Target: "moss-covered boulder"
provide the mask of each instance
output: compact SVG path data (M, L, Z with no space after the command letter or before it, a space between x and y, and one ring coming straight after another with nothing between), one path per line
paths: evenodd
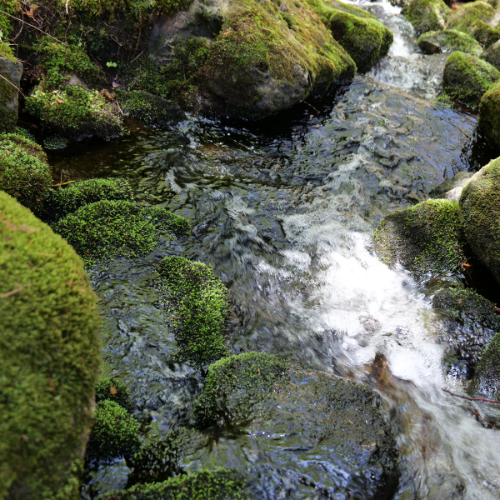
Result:
M306 0L311 9L321 18L324 23L328 25L331 15L337 11L340 11L354 15L357 17L365 19L376 20L377 18L372 14L366 10L360 8L348 3L343 2L339 0L332 0L327 2L323 0Z
M141 439L139 435L139 425L136 419L124 408L114 401L107 399L96 404L95 421L88 444L87 453L87 457L90 459L108 460L120 457L132 457L138 450L141 443Z
M491 87L483 96L480 102L479 109L479 127L483 135L490 143L490 144L500 150L500 82Z
M126 410L131 413L133 409L133 405L131 401L129 391L124 383L118 379L113 377L114 378L105 378L101 380L96 384L95 395L96 404L105 401L111 401L119 405Z
M424 53L429 54L452 52L457 51L478 56L482 54L483 50L480 44L471 36L465 33L452 29L439 31L432 31L422 34L418 40L418 46Z
M21 203L31 208L42 198L49 188L52 182L52 175L42 148L32 141L18 134L5 134L0 136L0 189L13 196Z
M453 10L448 19L447 28L457 30L471 35L480 43L484 46L487 47L500 39L500 33L497 28L498 22L496 10L492 6L485 2L481 1L469 2L454 11Z
M357 65L358 71L364 73L370 70L379 59L387 54L393 41L393 37L392 32L377 20L359 17L354 14L338 10L331 13L327 23L334 37L349 54Z
M463 221L463 230L467 241L476 257L491 271L496 280L500 283L500 158L492 161L475 174L464 188L459 202Z
M457 51L451 54L446 63L443 75L444 90L448 96L472 107L477 108L484 94L494 83L500 79L500 72L492 65L472 55Z
M486 61L495 67L495 68L500 69L500 40L499 40L493 44L485 50L481 57Z
M152 214L150 208L142 208L129 201L123 200L103 200L85 206L61 219L53 225L54 231L60 234L70 243L86 262L91 263L97 260L107 260L120 257L133 257L145 255L154 249L159 239L159 229L174 233L178 230L180 217L170 213L158 206Z
M473 176L474 174L471 172L460 172L452 178L446 180L434 188L429 192L429 197L434 198L441 198L456 201L458 202L462 193L464 187Z
M418 276L423 276L430 272L434 274L455 273L461 268L462 263L466 261L463 241L459 206L457 202L444 199L437 199L422 202L412 207L398 211L386 217L379 225L374 236L375 248L379 258L391 266L398 261L406 268Z
M81 260L64 240L7 194L0 192L0 412L0 494L0 498L49 499L78 499L79 481L70 472L79 469L91 425L94 405L94 387L100 359L99 334L99 316L96 306L96 297L92 291Z
M211 267L199 262L192 262L184 258L174 256L163 259L157 269L161 277L162 291L165 295L168 309L172 314L175 337L178 347L177 359L181 362L186 362L198 367L205 367L212 362L228 355L228 350L224 343L224 336L225 322L229 309L227 290L223 283L214 273Z
M18 108L19 104L18 99L20 83L23 70L22 62L11 55L10 51L2 49L3 42L0 42L0 132L8 132L14 130L18 117Z
M443 0L413 0L403 7L403 14L413 25L417 33L419 34L432 31L444 29L450 10L449 8Z
M224 358L210 365L203 393L197 399L194 406L194 414L199 425L203 427L214 425L241 425L251 420L253 407L266 396L289 379L289 364L272 355L262 353L250 352Z
M80 181L55 189L49 190L43 198L37 210L36 214L45 221L50 222L54 222L60 219L86 205L104 200L120 200L133 201L133 195L131 187L126 179L117 178L111 179L93 179L84 181Z

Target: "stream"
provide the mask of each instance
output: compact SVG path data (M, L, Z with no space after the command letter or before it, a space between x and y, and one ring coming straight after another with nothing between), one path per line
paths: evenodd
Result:
M62 178L126 177L134 187L137 201L161 205L187 218L193 226L193 237L173 242L163 241L149 256L131 261L116 261L89 270L105 321L104 354L107 369L124 380L132 392L137 416L150 418L161 432L190 422L190 406L203 385L195 370L169 361L176 343L164 320L154 287L157 265L165 255L179 255L211 264L229 289L233 308L228 325L228 341L232 354L252 350L287 355L297 366L348 376L375 388L381 395L383 411L396 432L403 470L396 499L500 499L500 434L484 427L464 409L475 405L450 396L441 390L443 386L460 393L462 381L443 371L444 342L436 343L442 328L441 316L433 309L424 284L415 282L402 268L390 269L375 257L371 238L378 223L389 213L424 200L433 187L461 171L476 171L493 156L477 134L474 114L436 102L446 55L425 56L419 51L412 27L388 1L352 2L374 14L394 32L394 43L388 56L367 75L357 75L352 84L320 100L312 101L263 123L227 123L192 117L169 131L154 131L130 120L131 134L110 142L91 142L69 152L52 152L51 163ZM101 492L126 483L126 465L119 463L98 472L92 480Z

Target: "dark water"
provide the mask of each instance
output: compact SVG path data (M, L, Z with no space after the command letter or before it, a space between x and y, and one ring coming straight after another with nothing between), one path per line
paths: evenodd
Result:
M150 256L132 261L118 261L90 270L105 320L105 371L121 376L131 389L139 417L152 419L152 429L161 434L174 425L189 424L191 403L201 387L201 379L192 369L172 363L171 354L175 344L155 293L156 265L164 256L174 254L212 264L230 290L233 309L228 326L228 342L233 352L257 350L289 356L297 366L348 375L378 389L383 399L383 409L399 432L398 443L409 471L396 498L500 498L500 438L472 418L461 402L440 391L445 385L459 392L461 382L446 375L443 368L445 345L436 343L443 325L423 291L402 269L390 270L374 256L371 237L378 222L388 213L423 200L435 185L463 170L477 170L494 155L476 134L476 116L432 101L438 93L444 58L419 54L412 28L389 3L375 2L365 5L395 32L395 43L388 57L367 76L357 76L352 85L318 102L313 102L257 125L226 123L192 118L170 131L153 131L131 122L132 133L110 143L87 142L72 150L52 154L51 162L63 180L116 176L128 178L136 191L138 201L162 205L191 221L194 236L173 242L162 242ZM94 481L120 486L126 481L126 467L118 462L113 468L101 469ZM384 359L383 384L375 360Z

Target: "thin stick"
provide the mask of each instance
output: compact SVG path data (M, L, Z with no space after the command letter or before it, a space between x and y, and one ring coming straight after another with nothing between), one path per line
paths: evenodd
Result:
M11 40L15 42L21 34L23 30L24 26L24 23L21 23L21 27L18 33L17 34L17 35Z
M115 99L116 102L122 116L126 116L125 115L121 108L119 104L118 99Z
M487 421L475 410L472 408L468 407L465 409L470 411L477 417L487 425L496 430L500 430L500 429Z
M20 88L19 88L13 83L7 79L7 78L0 74L0 78L4 79L6 81L17 90L25 97L23 93Z
M500 400L492 400L481 398L472 398L457 394L452 392L445 388L442 388L442 390L448 393L453 396L471 401L476 401L485 402L489 403L500 404Z
M37 27L28 23L27 22L8 13L2 10L0 10L0 12L5 14L12 18L17 20L39 31L55 40L60 43L62 43L61 41Z
M130 63L131 64L141 57L143 55L143 51L141 51L138 56L133 59Z
M76 182L77 181L73 180L71 181L61 182L57 184L51 185L51 187L58 187L64 185L65 185Z

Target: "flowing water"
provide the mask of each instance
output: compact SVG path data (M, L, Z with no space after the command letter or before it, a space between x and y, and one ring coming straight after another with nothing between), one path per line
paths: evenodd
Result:
M419 54L413 29L401 16L399 9L384 1L360 3L394 31L395 41L390 53L368 76L357 76L351 85L318 102L312 102L279 117L251 127L192 118L167 133L137 127L129 136L109 143L91 143L72 153L53 153L52 163L64 178L126 176L136 189L138 201L160 204L188 218L194 227L193 237L174 242L164 241L150 256L130 262L117 261L90 271L106 322L105 356L109 370L121 376L131 388L138 415L151 417L159 429L189 422L189 408L202 383L194 370L174 364L170 359L175 343L163 317L155 291L156 265L164 256L174 254L212 264L230 290L233 309L227 330L232 353L254 350L289 356L297 365L349 376L375 387L381 394L384 412L396 430L404 471L396 498L500 499L500 434L482 426L465 408L485 409L443 393L442 386L461 391L460 380L446 375L443 367L444 343L437 343L442 325L423 284L415 283L403 269L389 269L374 256L371 237L377 224L388 213L423 200L434 186L462 170L475 170L488 162L490 153L476 134L476 117L430 100L437 95L445 57ZM125 469L116 468L113 480L98 477L93 480L122 485Z

